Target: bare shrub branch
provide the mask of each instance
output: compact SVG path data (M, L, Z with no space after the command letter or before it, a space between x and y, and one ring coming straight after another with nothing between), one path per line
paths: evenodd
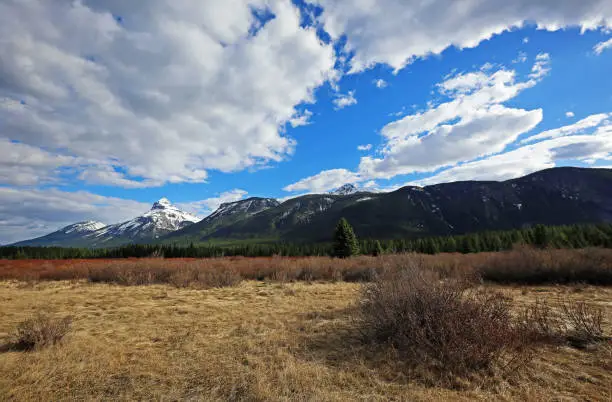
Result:
M18 350L32 350L53 345L61 341L70 329L72 320L71 317L65 317L60 319L51 317L42 313L37 313L36 315L20 323L17 327L13 336L13 347Z

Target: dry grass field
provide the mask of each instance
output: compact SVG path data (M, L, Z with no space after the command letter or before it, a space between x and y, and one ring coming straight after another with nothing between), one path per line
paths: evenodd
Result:
M233 287L207 289L179 288L168 285L130 286L87 282L83 280L42 282L6 280L0 284L0 344L8 342L12 330L28 316L43 311L55 317L72 316L72 329L60 344L32 351L3 350L0 354L0 400L348 400L610 400L612 396L612 347L607 343L585 350L562 346L543 346L528 365L517 372L459 380L454 387L433 386L403 373L396 357L362 344L357 336L351 312L356 303L361 284L341 282L302 282L244 281ZM556 300L581 300L604 308L608 326L612 319L612 289L608 287L576 286L507 287L486 285L502 291L518 307L546 298L553 306Z

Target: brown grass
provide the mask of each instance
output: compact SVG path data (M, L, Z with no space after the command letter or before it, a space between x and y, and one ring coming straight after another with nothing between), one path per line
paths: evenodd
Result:
M90 260L0 260L0 279L29 281L50 280L75 280L86 279L90 281L134 285L167 283L175 286L204 288L236 285L241 280L264 280L284 282L301 281L331 281L366 282L387 271L399 270L416 263L429 270L435 271L442 277L465 277L480 278L489 282L526 285L583 283L587 284L612 285L612 249L562 250L541 250L520 248L514 251L497 253L420 255L412 254L388 255L377 257L364 256L341 260L324 257L296 258L273 257L263 258L165 259L158 258L140 259Z
M489 377L456 380L464 387L454 389L435 387L414 379L402 369L402 362L390 351L385 354L360 342L351 313L360 293L360 285L351 283L285 283L246 281L236 286L203 290L162 285L128 287L82 281L32 282L0 281L0 344L9 340L12 332L25 317L44 308L53 316L72 315L73 321L70 335L60 344L26 353L14 351L0 353L0 400L313 400L320 401L343 400L532 400L611 400L612 348L603 344L594 349L581 350L564 346L544 346L525 369L513 376L499 377L494 373ZM553 311L561 310L558 300L584 303L602 308L607 323L612 322L612 289L587 286L559 287L503 287L486 285L490 290L503 293L517 311L534 303L536 299L546 300Z

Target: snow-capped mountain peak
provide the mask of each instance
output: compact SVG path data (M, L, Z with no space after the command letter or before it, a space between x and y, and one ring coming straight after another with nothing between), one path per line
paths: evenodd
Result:
M179 224L182 222L188 222L195 223L201 219L187 212L181 210L175 206L166 198L162 198L154 203L150 211L141 216L144 217L151 217L155 221L162 219L168 219L170 224Z
M330 193L330 194L335 195L348 195L356 193L358 190L355 185L351 184L346 184L342 186L331 192Z
M108 226L101 229L91 234L91 236L100 242L110 242L118 238L126 238L137 241L141 239L154 239L192 224L200 221L201 219L187 212L181 210L175 206L166 198L162 198L153 204L152 208L142 215L128 221Z
M164 209L169 207L173 207L173 206L169 200L167 198L163 197L154 203L152 207L152 210L159 209Z

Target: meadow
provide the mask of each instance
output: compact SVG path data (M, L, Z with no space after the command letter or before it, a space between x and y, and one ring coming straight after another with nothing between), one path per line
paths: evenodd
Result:
M321 257L303 258L134 259L118 260L0 260L0 400L476 400L611 400L612 378L612 287L612 250L537 250L524 248L502 253L419 255L412 254L354 258L342 260ZM405 331L400 322L394 333L405 337L377 341L380 330L401 308L401 314L417 309L434 320L442 314L449 325L435 329L462 335L455 343L435 344L437 350L446 346L449 353L430 364L426 339ZM464 313L481 317L476 335L489 334L509 347L486 356L483 365L453 363L476 361L472 355L457 354L457 345L491 345L487 340L457 329L470 327ZM18 330L34 332L46 324L62 334L55 342L19 347ZM602 333L593 342L575 343L577 327L569 327L582 319L600 325ZM416 348L402 347L402 340L409 336Z

